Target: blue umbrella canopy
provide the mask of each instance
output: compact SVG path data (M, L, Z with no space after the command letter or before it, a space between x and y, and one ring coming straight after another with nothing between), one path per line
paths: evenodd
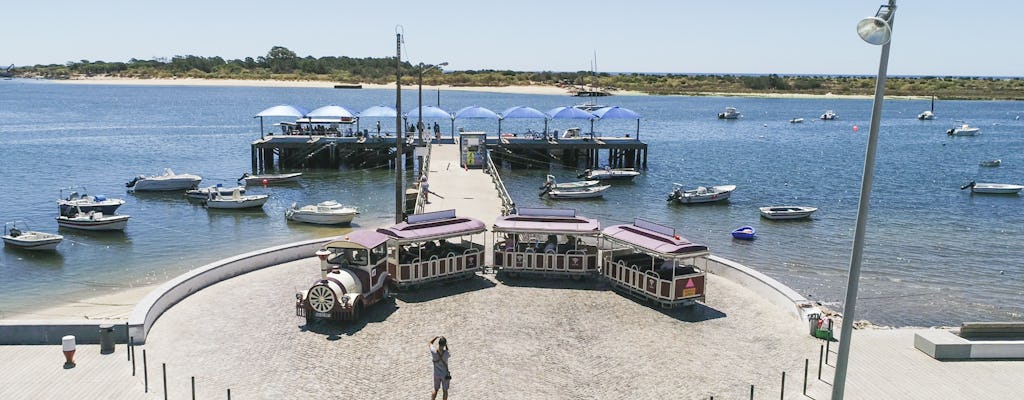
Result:
M422 108L423 114L423 118L444 118L448 119L452 118L451 114L444 110L434 106L424 105ZM412 119L419 118L419 107L415 107L405 115L407 118Z
M299 118L304 116L308 111L300 107L284 104L265 109L256 115L255 117L292 117Z
M344 107L335 105L328 105L326 106L320 107L306 114L305 117L314 118L354 118L356 113Z
M393 108L383 105L379 105L368 108L358 113L359 118L368 117L397 117L397 111Z
M573 107L562 106L552 109L547 112L548 117L552 119L591 119L595 118L595 115L583 110Z
M475 106L468 106L457 111L454 115L454 119L465 118L490 118L497 119L501 118L498 114L491 110L483 107Z
M594 115L602 119L639 119L641 116L634 111L616 106L612 106L610 107L604 107L593 112Z
M515 106L505 110L501 114L501 119L512 118L548 118L548 116L542 112L533 108L525 106Z

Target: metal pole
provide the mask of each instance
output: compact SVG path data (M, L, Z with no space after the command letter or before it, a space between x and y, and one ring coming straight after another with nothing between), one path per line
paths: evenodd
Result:
M195 400L195 378L193 375L191 378L191 390L192 400Z
M822 363L824 351L824 346L822 345L820 346L819 355L818 376L818 380L821 380L821 375L823 366Z
M416 127L418 134L418 140L417 144L422 145L423 141L422 118L422 84L424 71L424 67L423 63L419 63L418 90L418 121Z
M437 106L439 109L441 105L440 100L440 90L438 87L437 92Z
M133 343L129 349L130 355L131 353L132 371L132 376L136 376L136 360L134 344L133 345L134 340L133 337L129 340Z
M839 346L835 370L831 400L842 400L844 396L847 369L856 304L865 233L869 207L870 193L873 181L873 175L880 121L887 75L887 66L891 41L882 46L879 65L864 167L862 177L862 181L850 267L847 290L845 299ZM895 5L895 0L889 0L889 5L891 12L889 22L891 30L894 21Z
M146 350L144 348L143 351L143 361L144 383L144 392L148 394L148 366L146 354Z
M781 383L780 396L780 400L784 400L784 392L785 388L786 374L784 370L782 373Z
M401 101L401 33L396 33L396 128L396 143L395 166L395 222L398 223L402 222L404 218L404 194L402 182L403 169L401 168L403 153L403 139L405 128L402 122Z
M806 395L807 389L808 372L809 368L809 359L805 359L805 369L803 387L803 394Z
M129 323L127 322L125 323L126 329L126 346L128 361L131 361L132 357L132 355L130 351L131 343L130 344L131 340L129 329Z
M753 383L750 387L750 400L754 400L754 386Z
M167 400L168 396L167 386L166 369L166 363L162 363L162 374L163 386L164 400Z

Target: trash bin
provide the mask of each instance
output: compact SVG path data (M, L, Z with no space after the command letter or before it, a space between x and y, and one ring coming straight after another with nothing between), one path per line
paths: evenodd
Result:
M101 348L100 349L101 354L109 354L114 352L115 350L113 334L113 324L104 324L99 326L99 335Z
M76 340L75 336L71 335L67 335L62 337L62 350L64 355L66 359L66 366L74 366L74 356L76 349Z
M818 326L820 319L820 314L816 313L813 313L808 315L809 330L809 334L816 337L817 329L818 331Z

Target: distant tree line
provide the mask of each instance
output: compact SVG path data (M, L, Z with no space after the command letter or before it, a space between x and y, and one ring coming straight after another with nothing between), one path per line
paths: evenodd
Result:
M395 78L395 58L301 57L283 46L274 46L262 57L226 60L219 56L209 57L190 55L143 60L133 58L126 62L83 61L16 68L15 76L53 79L67 79L78 76L105 76L135 78L265 79L284 80L319 80L352 83L392 83ZM638 91L653 94L702 95L712 93L752 93L839 94L871 95L874 91L875 77L750 75L603 73L596 74L585 71L565 72L523 72L507 70L487 70L443 72L433 68L424 75L424 83L432 85L479 86L534 85L581 86ZM1024 100L1024 78L982 78L945 76L941 77L890 77L887 82L886 95L925 96L933 95L945 99L1005 99ZM409 85L417 83L420 66L402 61L402 84Z

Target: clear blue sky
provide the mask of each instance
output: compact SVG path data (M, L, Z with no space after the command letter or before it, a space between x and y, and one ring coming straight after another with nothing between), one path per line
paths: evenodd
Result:
M227 59L262 56L275 44L289 48L300 56L394 57L396 25L404 29L403 59L413 63L449 61L448 70L507 69L522 71L589 71L595 52L598 72L749 73L875 75L880 48L863 43L855 33L856 21L875 13L882 0L602 1L485 1L254 1L181 0L164 2L136 1L35 1L5 1L0 29L0 62L3 66L60 63L83 60L123 61L180 55L221 56ZM975 3L940 0L899 0L889 67L890 75L1024 76L1024 53L1018 44L1024 36L1024 2L998 0Z

